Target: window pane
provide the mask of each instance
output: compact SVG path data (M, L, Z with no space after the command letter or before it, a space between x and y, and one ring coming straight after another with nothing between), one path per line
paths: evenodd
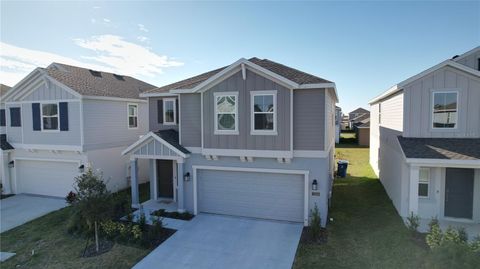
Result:
M54 116L58 115L57 106L57 104L43 104L42 107L43 115L46 116Z
M274 110L273 99L273 95L256 95L258 96L254 96L254 111L257 112L273 112Z
M255 125L254 123L255 130L272 130L274 129L273 114L255 114Z
M420 170L419 177L420 181L428 181L430 176L429 175L429 169L427 168L421 168Z
M418 191L418 195L422 197L427 197L428 195L428 184L420 183L419 186Z
M137 117L129 117L129 126L130 128L134 128L137 127Z
M434 100L433 123L433 127L438 128L455 128L457 119L457 93L434 93Z
M217 115L218 125L218 130L235 130L235 114L219 114Z
M58 117L43 117L43 129L46 130L57 130L58 128Z
M217 111L221 113L234 113L235 111L235 96L223 96L217 98Z
M136 116L137 114L137 106L133 105L129 105L129 116Z
M165 122L174 122L174 113L173 109L169 110L166 110L165 113Z

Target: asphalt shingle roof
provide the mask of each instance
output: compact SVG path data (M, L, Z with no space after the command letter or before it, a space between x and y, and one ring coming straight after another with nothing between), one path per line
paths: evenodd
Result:
M11 144L7 142L6 135L7 134L1 134L0 137L0 146L1 150L11 150L15 148L11 145Z
M398 136L398 139L405 155L408 158L433 159L469 160L480 160L480 138L407 138Z
M164 140L182 152L186 154L188 154L191 152L179 144L179 133L176 131L172 129L167 129L169 130L160 130L154 133Z
M247 60L283 77L301 85L303 84L332 83L330 81L281 64L267 59L261 59L254 57ZM164 86L147 91L149 93L162 93L177 89L191 89L228 67L229 66L225 66L184 80L183 80Z
M121 76L99 70L100 76L95 76L89 69L73 66L58 63L55 63L44 69L48 75L82 95L89 96L99 96L125 98L139 98L139 94L148 90L155 88L155 86L131 77L129 76Z

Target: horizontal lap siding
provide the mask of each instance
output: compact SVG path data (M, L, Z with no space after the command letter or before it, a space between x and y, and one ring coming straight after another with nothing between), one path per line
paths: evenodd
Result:
M325 134L326 136L325 127L325 89L303 89L294 91L293 105L294 109L293 114L294 125L293 132L294 150L325 150Z

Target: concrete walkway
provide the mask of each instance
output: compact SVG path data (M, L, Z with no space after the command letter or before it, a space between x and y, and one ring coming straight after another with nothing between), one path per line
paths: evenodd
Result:
M0 228L0 232L4 232L11 229L49 213L67 206L65 200L61 198L44 197L20 194L0 200L0 217L1 221Z
M204 214L199 214L167 240L132 268L139 269L167 268L171 269L184 268L212 269L217 268L227 268L232 269L236 268L291 269L303 227L301 224L242 218Z

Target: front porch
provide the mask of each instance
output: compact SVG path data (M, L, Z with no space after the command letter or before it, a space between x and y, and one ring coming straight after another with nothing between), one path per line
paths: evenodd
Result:
M159 197L158 199L151 199L142 203L140 207L140 208L144 210L145 213L151 213L158 210L163 209L168 212L173 212L178 211L178 204L172 199Z

